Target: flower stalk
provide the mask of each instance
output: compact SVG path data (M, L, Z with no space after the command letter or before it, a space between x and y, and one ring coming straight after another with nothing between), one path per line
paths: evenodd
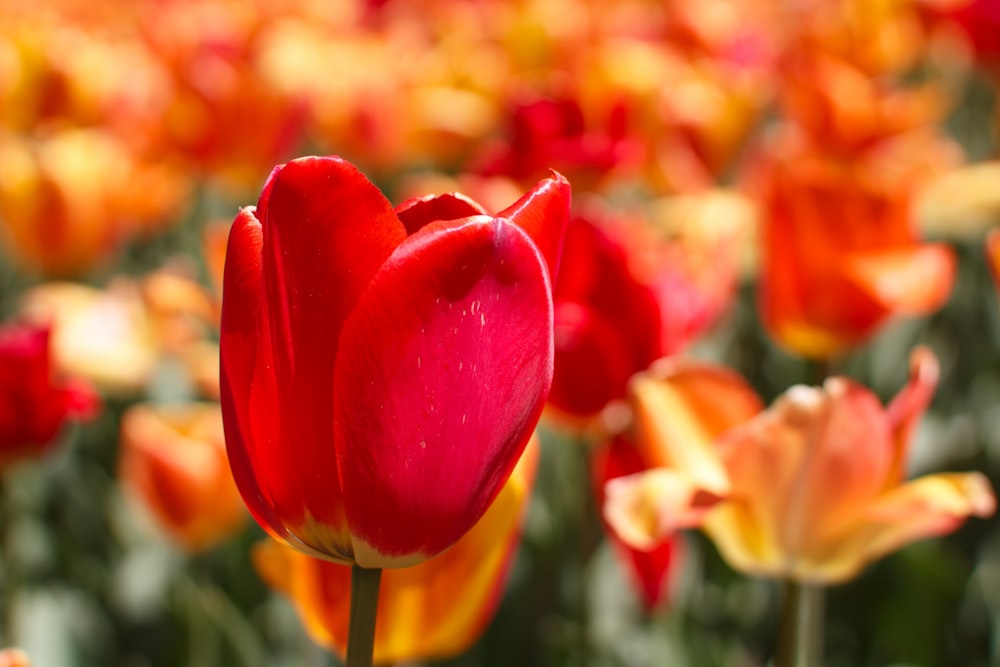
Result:
M347 667L372 667L379 592L382 568L364 568L356 565L352 567L350 613L346 660Z
M824 600L824 587L820 585L805 583L790 579L786 581L779 623L779 642L776 663L776 667L818 667L821 663L823 646Z

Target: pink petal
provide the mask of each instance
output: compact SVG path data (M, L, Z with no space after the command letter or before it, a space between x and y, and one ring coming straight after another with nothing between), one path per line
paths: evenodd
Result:
M560 174L553 171L552 176L537 183L534 188L509 207L498 213L498 217L510 219L523 229L532 238L544 257L553 283L558 273L558 268L570 212L571 190L569 182Z
M379 272L343 330L335 374L338 465L357 562L363 566L401 566L418 562L449 547L478 520L508 478L537 421L552 378L552 302L545 263L531 239L515 224L485 216L425 227L399 247Z

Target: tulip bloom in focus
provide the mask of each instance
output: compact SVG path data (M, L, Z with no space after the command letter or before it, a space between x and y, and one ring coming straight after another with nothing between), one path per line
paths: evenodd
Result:
M510 207L493 217L465 196L449 195L411 200L394 210L382 193L354 167L341 159L310 157L275 168L255 206L241 210L230 233L224 276L221 334L221 394L228 452L236 483L255 518L274 537L308 554L367 568L412 566L449 548L478 521L510 475L535 426L551 383L553 350L551 281L569 211L569 184L559 175L544 180Z
M130 408L122 417L119 471L122 482L151 512L163 529L188 551L195 552L203 550L234 534L243 526L246 516L244 505L233 481L226 456L221 413L216 404L194 404L159 407L140 404Z
M446 552L413 567L387 570L383 573L379 595L374 661L380 663L453 656L465 651L476 641L488 624L501 600L507 574L515 553L537 466L538 448L534 442L528 446L503 489L477 524ZM258 546L254 553L254 565L269 584L292 598L312 639L343 654L347 641L351 572L350 567L310 557L271 541Z
M77 382L60 383L55 380L49 344L50 334L49 328L26 325L7 325L0 328L0 468L22 457L42 455L52 445L64 422L72 418L89 418L97 408L97 397L88 385Z
M866 564L914 541L955 531L969 516L989 517L995 510L995 497L987 479L981 473L941 473L904 482L907 451L919 419L930 400L938 377L938 361L928 349L919 348L912 354L910 382L885 409L870 391L846 378L833 376L820 387L794 386L766 410L713 438L719 415L703 400L688 401L690 394L670 369L636 380L633 398L650 419L641 422L640 439L672 456L668 466L610 482L607 488L606 517L625 542L650 549L676 528L702 526L731 566L746 573L823 584L840 582L855 577ZM744 410L754 403L753 391L736 376L728 376L728 395L743 396ZM736 404L721 399L716 393L716 405L728 409Z

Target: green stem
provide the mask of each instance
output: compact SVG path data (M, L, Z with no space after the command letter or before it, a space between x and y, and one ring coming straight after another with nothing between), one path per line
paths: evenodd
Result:
M14 546L12 525L17 513L15 508L9 481L9 475L2 475L0 479L0 566L2 566L4 578L3 583L2 602L0 602L0 623L2 630L1 635L5 646L16 646L16 640L14 629L15 618L14 609L15 593L20 575Z
M346 663L347 667L372 667L379 589L382 572L381 568L369 569L353 565L352 570L349 629L348 636Z
M780 634L776 659L776 667L819 667L823 650L824 598L824 587L817 585L787 580L782 605L779 630Z

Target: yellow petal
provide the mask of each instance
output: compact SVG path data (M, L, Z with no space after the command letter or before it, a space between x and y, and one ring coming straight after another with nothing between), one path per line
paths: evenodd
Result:
M676 530L700 526L707 512L722 498L696 486L692 479L679 470L668 468L657 468L610 480L605 486L604 516L612 530L623 543L637 550L650 551L671 536Z
M533 438L509 480L481 520L454 546L440 555L413 567L384 570L380 586L374 654L377 663L451 656L466 650L479 636L489 621L500 599L506 574L518 544L521 522L533 482L538 456L537 440ZM254 549L254 564L262 578L271 586L291 597L311 638L343 655L346 645L348 627L351 567L312 558L275 542L269 542Z
M855 577L865 565L916 541L953 532L970 516L987 517L994 513L996 503L994 493L987 478L979 473L950 473L926 476L900 486L884 494L871 505L864 519L832 549L820 559L800 562L796 572L792 573L797 579L825 583L835 583Z
M846 258L844 268L847 276L888 311L906 315L923 315L940 307L950 294L954 281L956 258L951 248L943 244L926 244L887 252L855 253Z
M761 401L746 382L738 375L722 367L680 359L665 359L656 363L649 372L636 375L632 380L630 388L636 425L636 444L644 461L651 467L665 466L676 468L689 478L693 486L722 496L728 491L728 481L715 447L715 439L725 431L748 420L763 408Z

